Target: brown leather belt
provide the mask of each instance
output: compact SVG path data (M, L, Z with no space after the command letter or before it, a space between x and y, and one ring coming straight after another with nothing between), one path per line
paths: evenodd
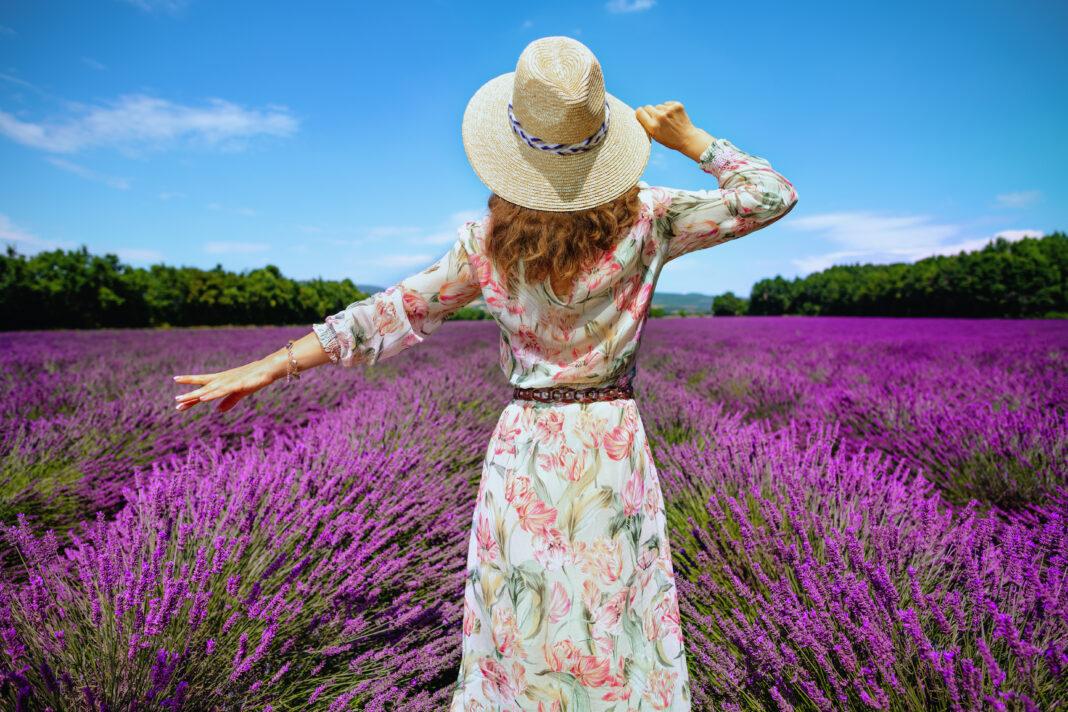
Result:
M516 387L513 392L513 398L517 400L528 400L546 403L585 403L597 401L608 401L618 399L633 399L633 387L629 383L625 385L616 385L597 387L566 387L558 386L538 388L522 388Z

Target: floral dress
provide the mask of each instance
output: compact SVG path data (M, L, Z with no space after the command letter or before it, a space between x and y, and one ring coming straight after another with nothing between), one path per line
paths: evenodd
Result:
M462 653L449 712L548 712L690 710L690 686L662 494L641 416L632 398L588 403L557 404L515 400L504 406L487 448L470 528L463 611ZM631 379L652 293L663 265L681 255L731 240L770 224L790 211L798 199L793 185L762 158L744 152L726 139L716 138L699 158L698 167L719 179L717 190L683 190L640 184L641 213L626 235L577 281L570 296L555 295L549 283L526 284L511 296L483 247L490 215L463 224L451 249L430 267L313 325L326 352L340 365L372 364L422 342L453 312L481 296L500 329L499 363L512 385L522 387L607 385Z

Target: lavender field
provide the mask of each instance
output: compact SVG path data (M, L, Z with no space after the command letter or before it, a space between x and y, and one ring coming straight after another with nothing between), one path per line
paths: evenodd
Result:
M497 328L493 322L450 322L425 344L371 368L322 367L291 384L276 383L223 415L202 405L185 414L174 411L172 374L222 370L262 356L307 331L301 327L7 333L0 342L0 708L38 710L444 710L459 666L466 546L483 452L510 391L497 364ZM644 333L636 391L665 494L695 705L700 710L1068 710L1068 323L1051 321L737 317L652 320Z

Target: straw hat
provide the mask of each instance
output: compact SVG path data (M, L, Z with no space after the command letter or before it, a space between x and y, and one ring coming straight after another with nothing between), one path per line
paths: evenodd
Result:
M501 198L525 207L550 211L571 211L594 207L617 198L636 184L648 163L651 144L647 133L631 107L606 91L600 63L587 46L567 36L549 36L532 41L521 53L515 70L486 81L469 101L462 120L463 145L469 161L481 181Z

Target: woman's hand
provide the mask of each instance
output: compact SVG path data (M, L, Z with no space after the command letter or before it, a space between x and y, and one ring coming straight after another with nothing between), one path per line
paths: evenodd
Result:
M712 135L694 125L679 101L669 101L661 104L640 106L635 112L637 120L642 124L650 138L666 147L680 152L696 161L714 139Z
M173 377L176 382L201 386L195 390L176 396L178 402L177 410L184 411L201 402L222 399L217 408L219 412L228 411L240 400L246 396L269 385L279 378L279 368L276 359L273 355L265 359L261 359L236 368L214 374L181 375Z

